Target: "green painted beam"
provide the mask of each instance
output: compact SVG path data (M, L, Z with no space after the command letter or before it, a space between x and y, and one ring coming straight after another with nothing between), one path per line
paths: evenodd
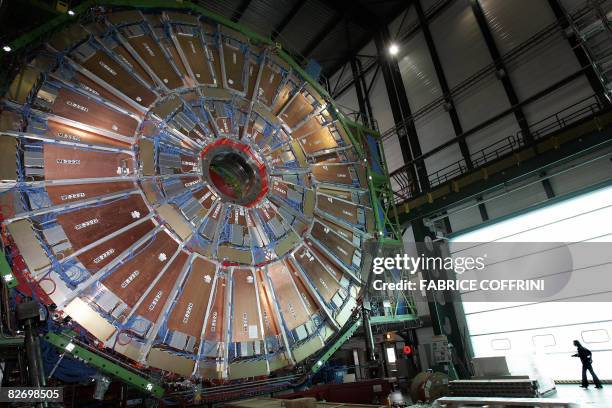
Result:
M417 316L410 314L404 314L406 315L378 316L370 316L370 322L372 325L385 324L400 323L402 322L418 320Z
M83 361L89 365L130 385L144 392L149 393L159 398L162 397L165 391L160 385L125 368L91 351L72 342L70 337L66 335L50 332L45 335L45 340L60 350L70 355Z
M13 275L12 270L7 260L4 251L0 255L0 277L5 284L6 284L9 289L17 286L18 282L15 276Z
M4 347L17 346L23 345L24 341L24 337L8 337L0 336L0 347Z
M329 359L355 332L359 327L361 323L361 319L357 319L345 332L339 339L335 341L311 368L311 373L314 374L318 372L322 367Z

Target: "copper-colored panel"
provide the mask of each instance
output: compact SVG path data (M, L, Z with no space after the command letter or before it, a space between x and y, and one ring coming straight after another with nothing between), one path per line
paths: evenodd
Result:
M96 272L105 266L130 247L149 232L156 226L151 221L147 220L114 237L77 256L79 260L87 269L92 274Z
M284 111L280 116L290 128L294 127L300 122L308 115L314 111L314 109L312 105L302 93L299 93L293 98Z
M289 155L285 153L290 153L285 150L286 146L281 146L270 153L270 158L268 162L271 167L282 167L286 162L285 158L286 159Z
M86 61L82 62L81 65L109 84L114 87L134 101L144 106L149 106L156 100L156 95L138 81L134 79L128 71L124 69L121 65L111 58L105 52L98 51Z
M191 172L197 169L198 163L198 159L194 156L189 156L184 154L180 154L181 166L181 171L185 173L187 172Z
M315 216L315 219L323 224L327 228L331 229L343 238L351 242L353 242L355 235L353 231L338 224L329 220Z
M196 193L194 193L194 196L200 200L203 196L203 201L200 203L202 204L204 208L209 209L215 204L217 200L217 196L208 185L205 188ZM201 193L201 197L197 197L200 195Z
M183 290L175 305L168 319L168 329L174 331L179 331L188 335L199 339L201 334L202 328L212 289L215 272L215 264L201 258L196 258L193 263L187 279L183 287Z
M325 301L330 301L340 287L339 285L328 272L326 272L322 264L310 253L306 247L303 246L295 252L295 260L310 279L316 287L318 293L322 296Z
M0 111L0 131L22 131L22 126L23 118L21 113L19 112L7 110Z
M129 66L134 69L135 73L149 85L154 87L155 82L146 70L140 64L127 50L123 45L119 45L112 50L121 59Z
M289 269L291 270L292 275L291 275L296 287L300 297L301 297L306 309L308 315L311 316L318 312L320 309L318 305L312 295L306 287L299 274L295 269L295 266L290 262L288 262Z
M199 126L201 125L196 124L194 128L190 131L188 132L187 136L191 139L201 144L205 144L206 142L206 134L204 130Z
M262 132L257 129L256 128L253 132L253 139L256 144L261 145L266 137L263 132Z
M133 157L125 153L101 152L49 144L46 144L43 151L45 175L45 180L90 178L111 177L115 177L119 175L117 170L124 167L128 168L131 174L133 171Z
M258 95L261 102L268 106L272 105L272 104L276 91L280 84L282 79L282 76L268 65L265 65L264 67L259 85Z
M164 55L160 47L157 43L151 36L146 34L136 37L128 38L129 43L145 62L168 88L173 89L183 86L183 82Z
M216 122L217 127L221 133L230 134L232 133L232 121L230 118L224 117L220 117L215 119L215 124Z
M273 114L277 115L289 99L294 88L290 82L286 82L279 92L274 103L272 110Z
M221 81L222 76L221 72L222 70L220 56L219 51L216 45L211 43L207 43L206 46L208 56L215 73L215 77L217 80L216 84L220 88L225 88L222 79Z
M279 305L279 310L289 330L292 330L308 321L310 317L310 312L304 306L300 294L294 285L290 270L285 265L283 262L278 262L268 266L268 274Z
M253 341L262 339L261 331L259 323L259 316L258 305L256 295L256 288L253 273L248 269L235 269L232 273L232 287L233 291L232 314L232 342L242 342Z
M264 222L268 222L269 221L276 216L276 213L273 208L269 207L265 207L257 208L257 212Z
M176 37L179 44L195 77L194 79L200 84L211 85L215 84L207 59L204 49L199 38L192 36L178 34Z
M231 224L236 224L244 226L247 226L247 217L246 219L247 214L243 207L233 207L230 213L229 222Z
M352 201L352 193L349 191L342 190L338 190L326 188L319 188L318 191L320 192L331 196L340 198L348 201Z
M225 311L226 285L226 278L223 276L218 276L214 291L214 298L209 313L209 317L206 326L204 338L209 341L221 342L224 341L224 335L225 325L224 321Z
M162 44L169 54L176 65L183 78L188 78L189 76L188 72L184 64L174 43L167 39L163 39Z
M75 250L86 246L127 225L136 221L132 212L137 211L140 217L148 215L148 210L145 204L139 195L132 195L120 200L93 207L83 208L57 215L57 221L62 227L65 233Z
M193 195L195 199L199 200L206 195L206 199L213 201L213 194L211 188L207 185L203 185L203 188L196 191Z
M248 66L248 74L247 72L248 87L246 97L248 100L252 99L260 67L260 65L254 61L250 60Z
M95 197L118 192L132 190L136 189L136 185L132 182L127 181L115 182L65 185L53 185L44 187L51 202L55 205L65 204L77 201L87 200Z
M138 125L137 121L131 117L111 109L99 103L88 97L77 93L66 88L60 88L51 110L53 114L108 131L114 132L129 137L133 137Z
M107 101L112 103L130 112L134 112L134 107L110 91L110 90L103 87L80 72L76 72L73 78L73 82L78 86L88 92L96 95L103 98Z
M136 311L135 314L143 317L151 322L156 322L164 306L173 287L189 257L187 253L181 251L168 267L161 278L155 285L144 299Z
M270 289L265 276L265 271L260 269L256 273L258 284L260 305L263 325L264 337L275 336L280 335L279 324L274 313L274 303L272 298Z
M321 128L321 129L301 139L300 143L303 149L306 154L311 154L319 151L333 148L338 147L337 143L332 135L328 129L329 128Z
M344 273L340 266L339 266L335 260L331 259L317 248L313 243L308 240L305 240L306 245L311 252L318 257L321 263L327 267L328 271L331 271L337 280L340 281Z
M310 118L302 124L296 129L292 130L291 136L296 139L304 136L319 130L323 127L316 116Z
M157 275L169 261L178 248L178 244L165 232L160 232L138 250L135 251L136 255L132 258L126 261L109 276L101 282L129 306L132 307L140 298Z
M328 196L318 195L317 202L317 208L324 212L353 224L358 224L358 217L357 213L358 207L354 204L350 203Z
M229 88L239 91L244 91L244 85L243 75L244 67L244 55L241 50L224 42L223 45L224 62L226 78L227 83Z
M179 178L181 182L185 188L192 188L192 187L200 182L200 176L196 175L186 175Z
M287 190L289 187L286 183L278 181L274 181L272 184L272 191L274 194L279 196L283 198L287 198Z
M311 166L312 173L316 180L323 182L328 182L342 184L352 184L353 181L349 169L351 165L336 165L338 164L328 165L323 164L321 165L315 165Z
M355 248L350 244L342 239L331 230L316 221L311 230L311 236L331 251L341 260L348 265L351 265Z

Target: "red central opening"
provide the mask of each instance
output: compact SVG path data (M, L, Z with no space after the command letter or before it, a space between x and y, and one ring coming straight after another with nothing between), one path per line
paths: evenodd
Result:
M266 193L268 188L265 165L258 160L248 145L228 139L220 139L207 146L201 153L204 165L204 173L222 196L233 203L249 207L255 205Z

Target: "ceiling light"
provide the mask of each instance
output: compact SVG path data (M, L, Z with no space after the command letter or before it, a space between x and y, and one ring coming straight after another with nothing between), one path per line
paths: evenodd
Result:
M389 54L393 56L397 55L399 51L399 47L397 44L393 43L389 46Z
M6 45L4 47L3 45L3 49L5 52L9 52L13 50L12 49L10 46Z

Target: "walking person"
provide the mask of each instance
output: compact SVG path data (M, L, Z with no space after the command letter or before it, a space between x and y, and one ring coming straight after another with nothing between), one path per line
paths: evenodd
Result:
M589 371L593 379L596 388L603 388L601 383L594 371L592 367L592 355L591 351L582 346L578 340L574 340L573 344L577 347L577 354L571 356L580 358L582 365L582 383L581 387L588 388L588 383L587 376L586 372Z

